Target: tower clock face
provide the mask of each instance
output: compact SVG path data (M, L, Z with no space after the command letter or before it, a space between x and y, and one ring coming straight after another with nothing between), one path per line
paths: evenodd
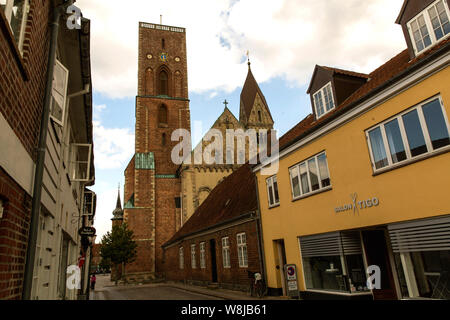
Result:
M163 62L167 62L168 55L166 54L168 53L161 53L160 56L160 60Z

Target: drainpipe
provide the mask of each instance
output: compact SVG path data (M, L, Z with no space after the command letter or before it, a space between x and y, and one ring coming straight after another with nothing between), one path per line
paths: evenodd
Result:
M262 269L262 275L265 282L267 288L268 283L267 280L265 261L264 248L263 237L263 233L261 221L260 201L259 197L258 180L256 174L254 175L256 192L257 202L257 210L256 215L257 227L256 225L257 232L259 257L259 261Z
M39 223L39 219L41 206L41 197L42 185L46 147L46 143L50 109L51 96L54 68L56 57L57 40L59 29L59 21L61 16L65 11L68 6L73 4L75 0L69 0L53 9L53 16L51 24L51 35L47 68L47 76L43 110L41 118L41 122L39 136L39 142L37 150L37 157L35 173L30 226L27 253L24 275L24 280L22 298L30 301L33 281L34 267L36 255L36 247Z

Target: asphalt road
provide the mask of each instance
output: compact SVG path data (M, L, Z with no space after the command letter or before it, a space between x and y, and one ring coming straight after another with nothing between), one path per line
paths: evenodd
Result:
M105 287L101 289L101 291L96 290L94 293L91 293L91 299L94 300L220 300L219 298L196 293L168 286L160 285L146 285L144 286L122 287Z

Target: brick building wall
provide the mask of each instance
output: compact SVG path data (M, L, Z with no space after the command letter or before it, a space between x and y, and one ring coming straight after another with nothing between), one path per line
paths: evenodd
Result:
M190 121L187 79L186 35L184 29L144 23L140 23L139 30L138 94L136 101L135 155L125 171L125 204L134 193L134 205L126 207L124 211L125 220L130 228L134 233L134 238L138 245L137 250L137 260L126 267L126 272L132 278L134 274L157 274L161 269L162 250L161 245L169 239L176 231L177 221L181 221L181 210L176 207L175 198L180 197L181 189L181 181L177 174L178 165L171 161L171 152L177 143L171 141L172 132L177 129L184 128L190 131ZM162 82L159 77L163 71L167 76L167 91L162 93ZM161 108L166 108L165 116L161 118Z
M3 216L0 220L0 299L21 299L27 245L31 205L31 197L0 167L0 199L2 200L4 209Z
M50 37L49 28L50 1L30 1L30 8L26 23L22 55L19 50L4 12L0 9L0 108L2 120L6 124L1 127L2 134L10 130L17 138L23 149L25 154L29 159L19 161L27 161L31 164L36 161L35 149L37 145L45 88L49 41ZM20 168L15 168L14 172L0 164L0 197L4 204L4 213L0 221L0 299L21 299L26 255L31 207L31 186L22 186L27 177L22 177L22 184L15 175L21 174Z
M165 279L175 281L185 281L195 284L204 284L213 282L212 271L211 240L214 239L215 243L215 248L217 275L217 282L220 286L225 288L247 290L250 283L247 271L256 272L262 272L262 268L260 263L258 247L257 227L255 220L227 228L205 235L200 235L191 239L183 239L179 242L165 249L163 262ZM239 267L238 255L237 234L245 232L247 241L247 245L248 267L243 268ZM229 237L230 257L230 268L223 268L222 237ZM199 244L205 241L205 268L200 268L200 253ZM196 268L192 270L191 263L191 245L196 244ZM179 262L179 248L184 247L184 269L180 269Z
M47 69L48 49L50 35L48 25L50 8L49 1L32 1L27 21L22 58L5 16L2 10L0 10L0 111L30 156L35 160L35 148L37 144L45 89L46 73L42 71Z

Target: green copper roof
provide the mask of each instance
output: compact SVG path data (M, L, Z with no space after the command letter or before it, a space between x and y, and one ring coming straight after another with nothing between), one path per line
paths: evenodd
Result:
M177 175L169 174L159 174L155 175L155 178L160 179L173 179L177 178Z
M133 193L128 201L125 203L124 208L125 209L135 208L134 207L134 193Z
M153 170L155 169L154 156L153 152L148 152L150 153L136 153L135 156L135 168L138 169L142 169Z

